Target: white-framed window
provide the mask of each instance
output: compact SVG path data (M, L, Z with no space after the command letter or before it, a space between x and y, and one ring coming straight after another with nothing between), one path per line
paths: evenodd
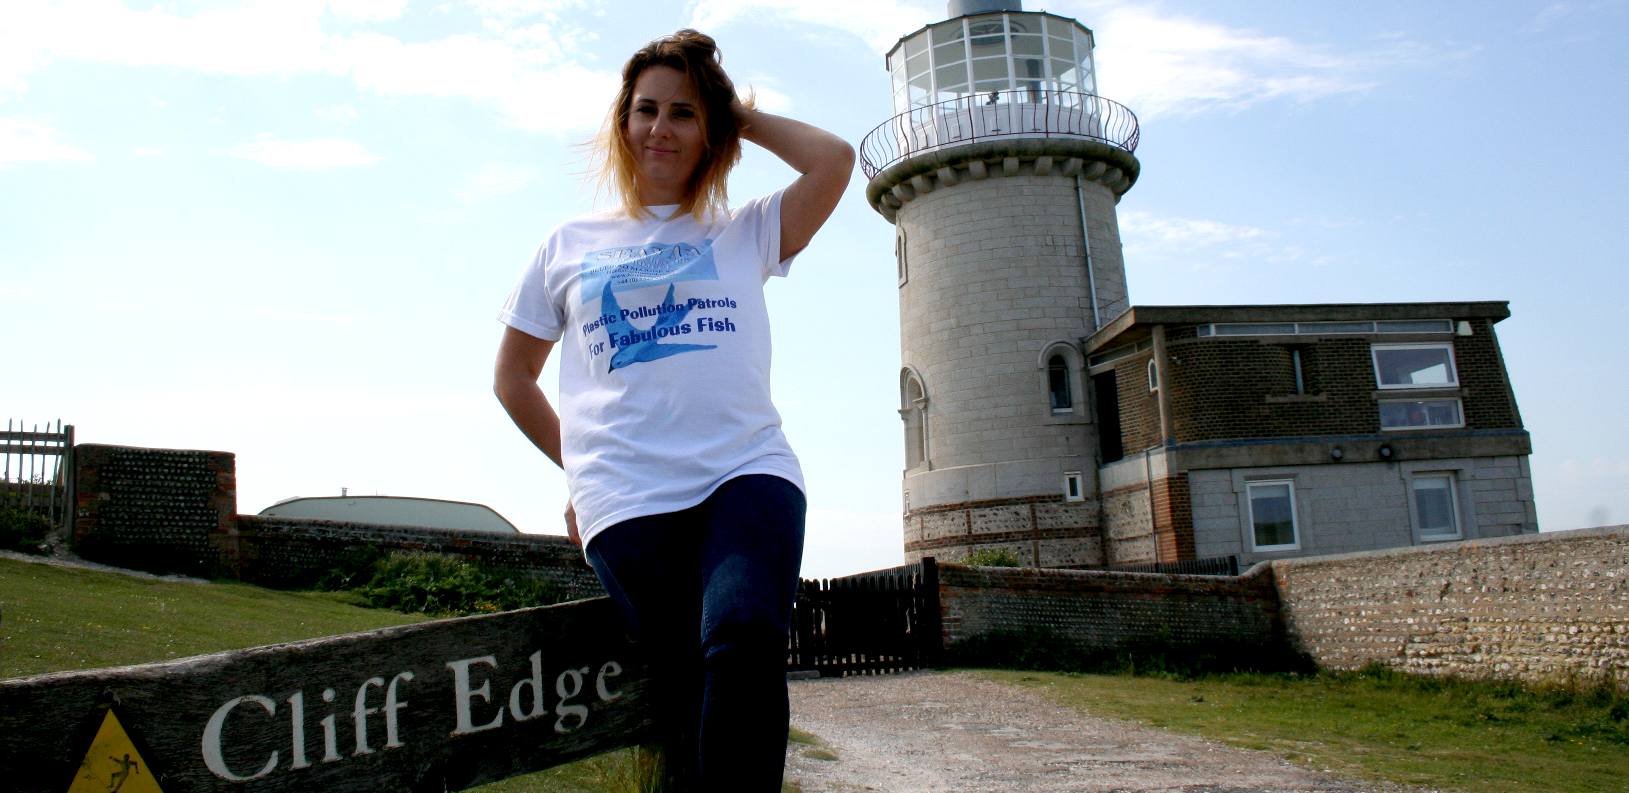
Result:
M1294 482L1289 479L1251 481L1246 483L1247 509L1253 551L1278 551L1299 549L1299 530L1295 505Z
M1458 505L1454 474L1445 473L1417 473L1410 480L1410 507L1416 529L1421 540L1449 540L1458 539L1462 536L1460 511Z
M1377 384L1380 389L1452 388L1459 385L1451 343L1417 343L1413 344L1372 344L1371 349Z
M1382 400L1378 403L1381 430L1398 430L1440 428L1455 428L1464 426L1462 404L1458 398L1441 399L1399 400Z
M1149 359L1147 366L1147 373L1148 389L1151 393L1159 391L1159 384L1158 367L1155 359Z
M1066 501L1073 502L1085 501L1085 496L1082 472L1065 472L1064 477L1064 493Z

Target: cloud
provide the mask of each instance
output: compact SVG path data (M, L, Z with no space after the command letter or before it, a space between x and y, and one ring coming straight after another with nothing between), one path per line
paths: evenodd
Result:
M279 140L266 134L253 141L234 147L230 153L234 156L275 168L303 170L317 170L370 165L382 159L357 142L339 139Z
M21 162L88 161L93 157L80 148L58 140L56 131L45 123L28 119L0 118L0 168Z
M390 21L401 18L407 5L407 0L328 0L329 11L339 18L351 21L368 22Z
M1185 116L1220 110L1236 110L1275 98L1307 101L1370 90L1378 84L1366 57L1333 53L1281 37L1231 27L1191 17L1164 14L1149 7L1112 6L1095 23L1099 92L1133 108L1145 120L1163 116Z
M1277 232L1253 226L1239 225L1204 219L1160 217L1144 211L1126 210L1119 213L1119 226L1125 257L1131 258L1179 260L1196 267L1205 267L1237 260L1247 260L1251 263L1287 264L1296 262L1314 265L1328 264L1328 257L1314 257L1297 245L1284 243Z
M810 3L805 0L699 0L692 5L689 26L705 31L722 30L737 20L745 18L777 20L790 27L835 29L858 37L876 52L886 52L903 35L944 17L945 7L942 3L904 2L900 0L831 0L821 3Z
M577 0L546 2L476 2L473 9L484 15L479 30L426 41L407 41L357 25L396 18L406 9L392 0L350 0L326 4L318 0L253 0L230 7L205 6L203 11L184 15L164 6L136 11L115 0L66 0L52 5L26 4L19 10L6 9L0 29L0 99L26 91L27 76L60 59L129 67L164 67L203 73L244 77L326 75L350 79L360 89L382 95L467 98L493 107L513 125L534 132L581 132L598 126L606 96L614 92L615 74L586 67L577 54L583 42L594 40L593 31L563 19L558 12L585 5Z

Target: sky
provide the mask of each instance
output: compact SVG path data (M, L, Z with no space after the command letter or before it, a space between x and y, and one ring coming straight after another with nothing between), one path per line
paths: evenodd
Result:
M598 203L585 144L600 126L624 58L648 39L691 25L718 38L726 69L768 109L819 125L855 143L894 113L883 55L899 37L946 16L945 4L902 0L712 0L598 3L578 0L282 0L251 3L9 0L0 7L0 336L0 418L75 424L78 441L235 452L239 511L252 514L286 497L350 494L410 495L487 503L526 531L563 534L564 476L515 430L490 392L499 306L548 229ZM1548 531L1629 522L1629 384L1621 323L1629 232L1629 0L1321 3L1086 0L1025 5L1078 19L1096 33L1099 94L1129 106L1141 120L1141 178L1118 206L1132 303L1142 305L1508 300L1513 316L1496 327L1527 430L1540 528ZM898 305L891 226L867 205L858 168L848 193L816 241L768 291L775 336L774 393L810 487L804 575L823 578L901 563ZM736 201L784 187L794 172L751 146L730 185Z

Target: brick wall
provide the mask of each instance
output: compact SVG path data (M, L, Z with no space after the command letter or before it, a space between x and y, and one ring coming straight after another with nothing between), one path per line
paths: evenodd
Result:
M939 568L941 614L946 648L954 652L956 645L985 636L1042 631L1092 653L1122 648L1157 646L1175 648L1244 642L1261 645L1263 653L1284 653L1271 571L1263 565L1237 578L1090 571L971 567L942 563Z
M132 569L210 577L229 577L237 571L235 536L236 528L235 459L231 453L194 450L155 449L86 444L75 446L77 509L73 543L76 553L89 560Z
M1149 391L1147 369L1153 353L1130 356L1114 364L1115 382L1119 402L1121 442L1125 455L1129 457L1148 448L1161 445L1158 400L1157 393ZM1175 394L1183 393L1179 386Z
M540 535L502 535L489 533L305 519L240 515L239 534L245 582L274 587L309 586L335 565L337 560L349 550L366 546L383 551L414 551L446 554L494 568L551 580L573 599L604 595L604 591L579 549L563 537Z
M1157 561L1165 562L1195 560L1195 540L1190 501L1190 490L1186 474L1178 473L1172 476L1156 479L1153 483L1153 530L1157 551Z
M1612 675L1629 686L1629 526L1610 527L1319 558L1276 561L1272 563L1289 635L1322 666L1347 670L1375 662L1411 673L1514 678L1538 682Z
M1307 337L1293 341L1194 337L1190 328L1171 330L1168 346L1171 359L1172 417L1177 442L1225 439L1370 434L1380 431L1370 344L1375 341L1407 341L1411 338ZM1473 336L1451 336L1467 429L1517 429L1521 427L1491 322L1472 319ZM1291 349L1301 350L1306 394L1296 396ZM1122 413L1127 412L1128 388L1121 383ZM1127 451L1136 448L1127 434ZM1123 417L1129 433L1134 425Z

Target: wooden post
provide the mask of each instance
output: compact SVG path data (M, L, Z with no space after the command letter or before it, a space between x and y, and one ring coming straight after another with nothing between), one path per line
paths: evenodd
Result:
M165 793L305 791L460 790L648 740L651 728L647 670L622 634L618 615L608 598L448 620L131 667L70 672L0 682L0 778L13 793L62 793L121 752L105 752L109 706L126 735L122 772L145 774Z

